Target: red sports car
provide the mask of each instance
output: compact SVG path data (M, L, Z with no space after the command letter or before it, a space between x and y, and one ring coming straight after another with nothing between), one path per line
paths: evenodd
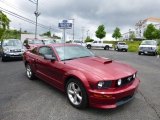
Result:
M137 88L140 82L140 80L136 77L137 71L133 68L128 65L115 61L107 58L95 56L92 52L81 46L72 44L54 44L52 45L46 45L38 46L32 50L24 52L24 65L25 63L27 77L30 79L34 79L35 76L49 83L55 87L66 93L69 101L74 107L79 108L85 108L87 105L98 108L115 108L120 105L124 104L133 99Z

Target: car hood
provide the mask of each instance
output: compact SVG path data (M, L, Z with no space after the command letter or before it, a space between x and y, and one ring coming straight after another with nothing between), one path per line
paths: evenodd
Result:
M2 48L6 48L10 50L21 49L23 49L23 46L5 46Z
M156 45L141 45L138 47L156 47Z
M66 63L73 67L74 67L79 70L85 73L86 72L92 75L96 75L102 79L103 80L117 80L117 79L132 75L133 74L137 71L136 70L129 66L125 64L105 58L99 57L89 57L85 58L81 58L68 61L66 61Z

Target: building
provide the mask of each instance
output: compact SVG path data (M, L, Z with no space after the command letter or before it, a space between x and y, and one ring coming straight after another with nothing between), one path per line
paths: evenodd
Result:
M149 24L153 24L154 25L156 29L160 29L160 18L148 17L150 18L146 18L148 19L138 21L135 25L135 37L138 39L144 39L144 38L143 34L145 30Z
M129 31L123 34L122 35L122 39L125 40L132 40L130 38L132 34L136 34L135 33L134 31L129 29Z

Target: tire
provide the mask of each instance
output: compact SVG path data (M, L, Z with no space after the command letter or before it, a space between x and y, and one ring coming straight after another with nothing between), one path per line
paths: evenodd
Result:
M125 51L126 52L128 52L127 48Z
M141 52L138 52L138 55L141 55Z
M109 46L105 46L104 49L105 50L109 50Z
M157 54L157 52L155 52L154 51L153 56L156 56Z
M2 56L1 59L2 62L6 62L6 58Z
M28 64L26 64L26 74L28 78L28 79L32 80L36 77L35 76L32 70L30 65Z
M86 48L91 49L91 45L90 44L86 46L88 47Z
M76 108L81 109L86 108L88 103L88 99L86 91L83 85L80 81L73 78L69 80L66 85L66 91L67 97L71 105Z

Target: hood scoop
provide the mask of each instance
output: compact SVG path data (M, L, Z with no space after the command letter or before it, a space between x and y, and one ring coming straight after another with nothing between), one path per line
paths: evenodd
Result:
M113 60L103 57L95 57L95 58L91 60L95 61L100 62L100 63L105 64L113 62L111 61Z

